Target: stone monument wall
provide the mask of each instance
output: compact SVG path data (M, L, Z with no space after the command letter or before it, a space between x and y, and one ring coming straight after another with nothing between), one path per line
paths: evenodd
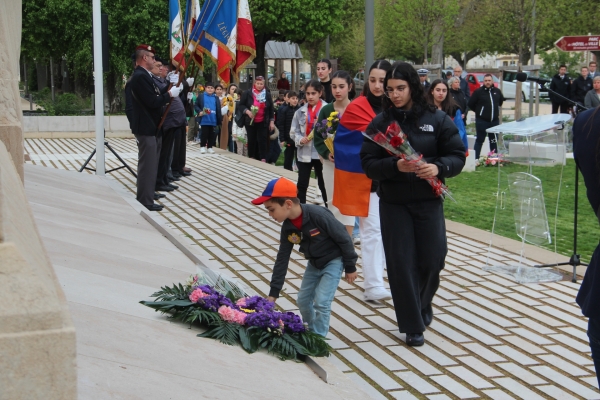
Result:
M22 0L0 0L0 140L5 146L11 156L22 182L24 178L23 164L24 160L23 155L22 111L18 84L19 80L19 68L22 14Z

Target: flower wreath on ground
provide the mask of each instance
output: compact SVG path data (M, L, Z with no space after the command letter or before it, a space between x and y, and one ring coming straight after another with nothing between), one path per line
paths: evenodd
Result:
M289 359L303 361L305 356L324 357L328 356L331 348L322 336L309 331L299 315L292 312L280 312L275 309L275 304L260 296L238 297L231 291L222 294L212 286L204 283L199 275L192 275L184 285L180 284L169 287L165 286L151 296L156 301L141 301L140 303L161 312L170 314L170 318L192 324L197 323L208 326L208 330L196 336L217 339L226 344L231 345L239 344L247 353L253 353L262 348L284 360Z
M494 149L493 151L489 152L487 156L483 155L476 161L476 166L494 166L498 165L501 167L505 165L511 163L506 159L502 153L496 153Z

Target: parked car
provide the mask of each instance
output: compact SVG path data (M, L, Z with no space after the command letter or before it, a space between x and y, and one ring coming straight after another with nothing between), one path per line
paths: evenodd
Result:
M361 71L357 72L353 80L354 80L355 92L359 93L363 90L364 84L364 70L359 70Z
M510 99L514 99L516 96L516 79L517 71L504 71L503 78L503 86L502 91L505 98ZM529 101L530 89L530 82L522 82L521 90L522 92L522 101ZM548 98L548 92L546 87L540 90L540 98ZM523 71L528 77L531 71ZM535 90L533 95L535 96Z
M486 73L481 73L475 72L477 73L467 73L465 78L469 84L470 93L472 93L483 85L483 80ZM496 76L492 75L494 87L499 87L499 80Z

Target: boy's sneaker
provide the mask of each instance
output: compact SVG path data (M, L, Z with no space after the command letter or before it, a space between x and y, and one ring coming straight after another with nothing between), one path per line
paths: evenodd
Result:
M206 149L205 147L201 147L200 152L201 154L205 154L206 153Z
M213 154L216 152L211 148L209 148L208 151L209 154Z
M361 243L361 241L360 236L356 236L358 237L354 237L353 240L354 245L360 245Z
M374 289L365 291L364 296L365 300L368 301L379 301L392 299L391 293L383 288L376 288Z

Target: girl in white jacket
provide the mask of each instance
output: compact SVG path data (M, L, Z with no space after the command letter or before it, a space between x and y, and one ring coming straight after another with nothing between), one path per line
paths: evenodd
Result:
M297 149L297 155L298 179L297 183L298 197L301 203L306 203L306 195L310 180L310 175L313 168L314 167L319 187L323 195L323 201L327 201L325 194L326 192L322 173L323 169L323 165L319 159L319 155L314 146L314 141L307 139L307 136L312 132L314 125L317 120L321 107L328 103L320 99L323 89L322 84L317 80L311 80L306 85L305 93L306 99L306 104L296 111L293 117L290 134L291 139L295 142Z

